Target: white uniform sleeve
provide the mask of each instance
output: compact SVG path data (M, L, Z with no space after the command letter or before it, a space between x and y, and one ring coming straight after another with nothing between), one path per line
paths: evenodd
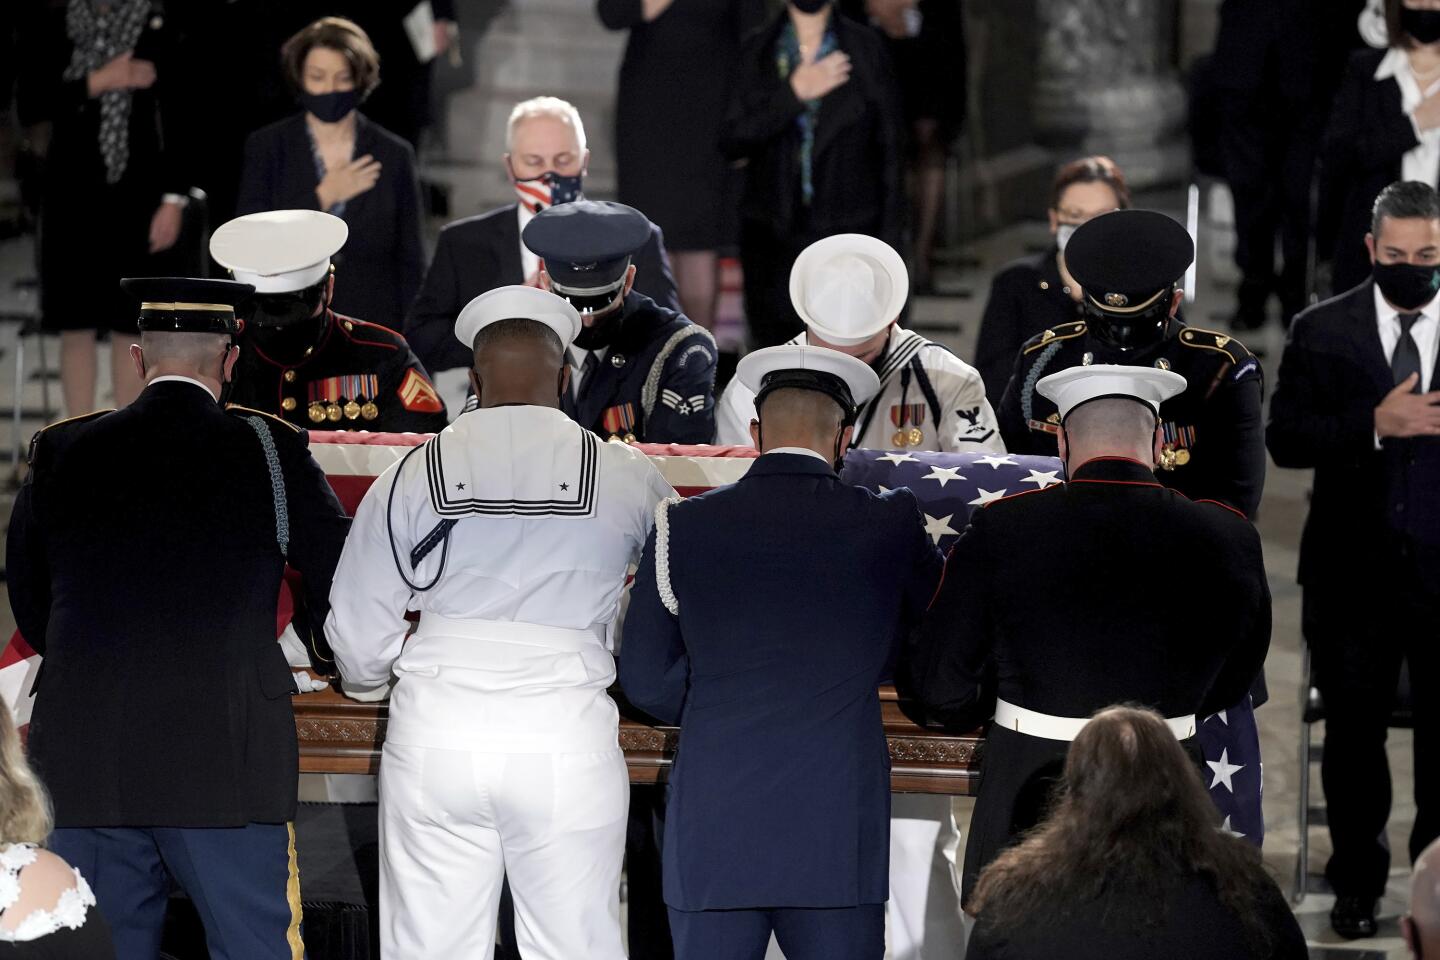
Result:
M717 445L754 446L749 430L751 420L755 418L754 394L736 379L730 381L716 405L716 441Z
M954 453L981 452L1001 454L1006 452L994 411L986 398L983 380L975 369L947 351L932 348L925 351L925 365L941 404L941 419L940 442L942 451Z
M398 659L409 626L404 618L413 594L396 569L387 524L387 506L392 485L398 480L400 463L387 468L369 489L356 512L338 564L330 595L331 610L326 624L326 636L330 642L343 679L355 685L370 686L390 681L392 664ZM402 486L395 494L394 517L398 550L402 560L408 556L411 524Z

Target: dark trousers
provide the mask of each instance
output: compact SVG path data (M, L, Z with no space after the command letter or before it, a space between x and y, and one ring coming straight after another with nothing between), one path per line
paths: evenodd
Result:
M98 908L110 927L118 960L154 960L159 954L171 879L191 898L204 925L211 960L299 960L304 957L299 884L292 824L252 824L241 828L64 828L53 831L48 846L85 876L96 897Z
M743 277L744 303L751 350L782 344L804 330L804 325L791 303L789 287L791 269L799 254L813 241L820 238L802 230L780 237L769 224L748 220L742 225L740 249Z
M1278 294L1286 323L1306 305L1308 296L1308 254L1312 184L1321 129L1309 104L1284 102L1258 91L1227 96L1221 116L1219 144L1225 172L1234 200L1237 238L1235 260L1243 275L1239 293L1239 314L1260 321L1270 293ZM1284 267L1277 278L1274 261L1278 231Z
M626 872L628 955L631 960L671 960L675 957L663 893L661 866L661 845L664 827L665 788L660 785L631 785L626 844Z
M669 913L677 960L763 960L772 931L787 960L881 960L885 950L885 905L881 903L839 908L797 908L685 911L670 909Z
M1414 712L1414 794L1417 812L1409 843L1411 861L1440 834L1440 660L1436 633L1440 618L1440 584L1426 582L1406 559L1397 556L1357 589L1307 583L1304 595L1304 630L1312 652L1313 676L1325 702L1326 724L1322 778L1333 851L1325 873L1337 895L1377 897L1384 893L1391 860L1385 829L1391 806L1391 781L1385 746L1402 660L1408 660Z

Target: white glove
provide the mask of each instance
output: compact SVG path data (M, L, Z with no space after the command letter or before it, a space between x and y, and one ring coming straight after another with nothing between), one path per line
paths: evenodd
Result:
M340 685L342 693L348 698L362 702L378 702L386 699L390 694L391 682L385 682L375 686L358 685L342 680Z
M294 671L292 675L298 692L302 694L322 691L329 688L329 683L324 679L312 677L307 671Z

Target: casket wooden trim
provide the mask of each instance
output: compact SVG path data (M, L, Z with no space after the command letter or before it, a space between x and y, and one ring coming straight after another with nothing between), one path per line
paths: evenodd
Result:
M372 774L377 772L388 712L387 703L362 703L348 699L331 689L293 698L300 752L300 771L307 773L331 773ZM972 796L976 787L984 741L979 732L956 736L918 727L902 714L893 687L882 687L881 694L883 715L892 765L892 789L897 792ZM622 716L618 740L625 754L632 784L664 782L670 768L680 733L677 728L651 726Z

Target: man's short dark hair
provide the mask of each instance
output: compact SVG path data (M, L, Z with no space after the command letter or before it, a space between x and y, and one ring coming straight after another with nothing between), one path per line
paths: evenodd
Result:
M500 342L514 340L544 343L552 349L556 356L564 358L564 348L560 338L550 326L536 320L525 318L508 318L497 321L486 326L477 333L473 345L473 350L477 355L487 348Z
M1384 188L1377 197L1373 206L1371 230L1373 235L1379 236L1382 218L1399 219L1422 219L1431 220L1440 219L1440 194L1426 183L1418 181L1397 181Z

